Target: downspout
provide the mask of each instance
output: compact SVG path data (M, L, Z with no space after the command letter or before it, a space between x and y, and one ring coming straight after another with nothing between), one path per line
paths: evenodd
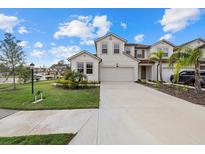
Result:
M158 78L159 66L160 64L158 62L157 67L157 80L158 82Z
M100 80L100 67L101 59L98 64L98 82L102 82Z

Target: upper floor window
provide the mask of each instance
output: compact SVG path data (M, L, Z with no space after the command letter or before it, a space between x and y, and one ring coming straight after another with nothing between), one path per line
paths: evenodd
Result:
M117 54L119 53L119 44L115 43L117 44L114 44L114 53Z
M82 62L78 62L77 65L77 71L80 73L84 73L84 63Z
M102 44L102 52L103 54L107 54L108 49L107 48L107 44Z
M129 54L131 53L130 48L126 48L126 53Z
M137 53L137 58L144 58L145 56L145 51L143 50L138 50Z
M161 49L164 53L163 57L168 57L169 55L169 49L165 47L163 48L157 48L157 51L161 51Z
M86 74L93 74L93 63L86 63Z

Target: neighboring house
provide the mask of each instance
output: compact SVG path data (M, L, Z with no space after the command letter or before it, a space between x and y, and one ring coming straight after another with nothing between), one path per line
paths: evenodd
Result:
M58 75L58 73L56 69L49 68L45 67L35 67L34 70L34 74L37 76L41 76L40 80L55 79Z
M125 39L118 36L112 33L108 33L108 34L95 40L96 54L92 54L86 51L82 51L73 56L69 57L68 59L70 62L71 69L81 72L87 75L88 80L101 81L135 81L139 79L152 80L157 80L158 76L159 76L158 65L157 63L148 59L149 53L155 52L159 50L163 50L165 52L164 56L163 65L163 78L165 81L169 81L170 75L173 74L173 70L169 66L167 62L167 58L178 48L183 47L200 47L205 50L204 46L205 42L203 39L198 39L185 43L180 46L176 46L170 42L165 40L161 40L151 45L133 44L128 43Z

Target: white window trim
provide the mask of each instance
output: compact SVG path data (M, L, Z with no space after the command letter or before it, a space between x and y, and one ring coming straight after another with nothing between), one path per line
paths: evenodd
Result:
M86 69L86 70L85 70L87 75L93 75L94 73L94 69L93 62L86 62L86 67L85 65ZM87 64L91 64L92 66L92 73L87 73L87 68ZM90 67L89 69L91 69Z
M120 54L120 50L120 43L116 42L113 44L113 54ZM115 53L115 45L118 45L119 47L118 49L119 51L118 53Z
M102 43L101 46L101 54L108 54L108 43ZM103 53L103 49L107 49L107 53ZM106 45L106 48L103 48L103 45Z
M82 73L86 72L85 71L84 64L84 62L77 62L77 72L79 70L78 65L78 64L82 63L83 65L83 69L82 67L83 71Z

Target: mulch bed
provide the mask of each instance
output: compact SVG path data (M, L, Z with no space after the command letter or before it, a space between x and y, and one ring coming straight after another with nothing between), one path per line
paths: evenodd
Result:
M139 83L141 84L155 89L165 93L182 99L190 102L195 104L199 104L204 106L205 104L205 92L204 90L200 96L196 94L196 93L195 89L191 89L185 86L168 85L161 84L159 85L154 85L147 83Z

